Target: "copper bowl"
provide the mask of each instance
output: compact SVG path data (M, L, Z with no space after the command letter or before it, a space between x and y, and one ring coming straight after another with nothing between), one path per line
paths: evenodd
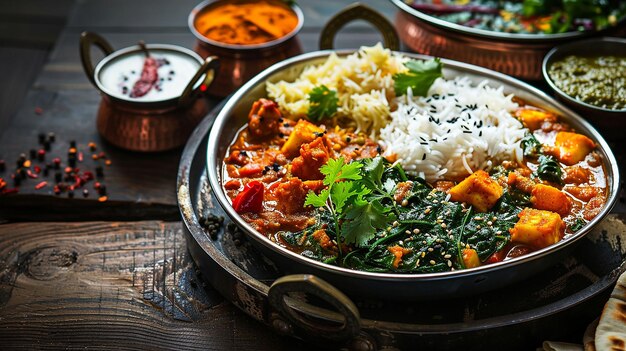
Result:
M215 55L221 58L221 67L215 77L215 81L207 91L211 95L225 97L241 86L251 78L275 63L304 52L296 35L302 28L304 17L300 8L294 3L290 5L285 5L285 2L277 0L267 0L283 6L289 6L298 19L298 24L295 29L286 35L275 40L259 44L247 45L237 45L223 43L209 39L197 30L195 24L196 18L202 13L223 2L235 2L232 0L206 0L195 7L191 12L188 18L188 27L197 39L194 49L200 56L204 58ZM249 0L234 0L239 1L249 2Z
M617 26L596 32L569 32L554 34L515 34L492 31L468 27L443 20L416 10L402 0L389 0L400 9L396 17L396 27L400 37L407 46L416 52L437 57L442 57L478 65L526 80L542 80L542 61L547 52L555 46L577 39L603 34L612 33L616 35L626 32L626 19L622 19Z
M161 44L136 45L115 51L104 38L94 33L82 32L80 39L80 48L81 60L86 76L100 92L102 97L97 115L97 129L104 139L118 147L134 151L148 152L169 150L183 145L196 126L209 110L208 102L203 96L203 92L213 79L213 73L219 66L216 57L209 57L204 60L192 51L178 46ZM130 57L146 54L144 52L151 52L171 58L178 57L183 66L187 67L187 74L172 79L172 84L181 83L163 94L149 99L139 99L131 98L111 87L110 81L107 76L116 76L121 72L114 67L126 67ZM92 45L98 47L107 56L94 67L91 58Z
M623 131L626 126L626 109L616 110L600 107L583 102L563 92L555 83L551 78L548 72L551 65L556 61L570 55L583 56L589 56L590 54L598 56L605 55L626 57L626 39L609 37L602 37L600 38L593 38L569 43L553 48L544 58L542 67L545 80L558 98L579 112L597 128L601 131L604 136L611 139L622 136ZM591 54L589 48L594 48Z

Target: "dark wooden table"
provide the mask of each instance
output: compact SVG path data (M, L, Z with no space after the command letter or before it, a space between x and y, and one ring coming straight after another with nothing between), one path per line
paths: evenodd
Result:
M37 78L18 111L0 130L0 159L6 160L7 169L0 177L8 178L20 152L28 155L31 149L39 149L38 134L53 132L56 137L44 163L57 156L65 160L70 141L75 141L85 159L78 167L92 171L100 164L106 174L100 181L108 186L108 201L99 202L92 187L87 198L78 191L72 199L65 194L55 196L51 185L35 190L35 185L46 179L53 184L53 172L45 179L28 179L21 186L18 194L0 197L0 237L0 349L224 349L289 350L306 348L302 341L283 339L242 313L197 277L186 247L176 202L175 185L180 150L156 154L142 154L123 151L106 144L96 133L95 118L99 95L86 78L78 54L78 37L85 29L101 34L117 48L133 45L140 39L150 43L170 43L192 48L194 40L186 25L188 14L198 0L167 1L163 0L93 0L75 2L68 21ZM305 15L305 25L299 35L305 51L316 50L321 28L329 17L351 1L347 0L300 1ZM357 23L341 31L335 45L343 48L374 44L382 37L364 23ZM390 2L379 0L363 1L393 19L395 9ZM103 160L93 161L90 154L104 152L112 164L106 167ZM86 145L94 141L99 149L93 153Z

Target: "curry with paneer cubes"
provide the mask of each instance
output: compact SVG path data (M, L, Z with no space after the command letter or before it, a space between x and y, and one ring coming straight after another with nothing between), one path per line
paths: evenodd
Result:
M586 136L578 133L556 115L521 102L513 115L526 127L526 136L518 143L524 161L504 161L485 170L476 170L467 176L441 179L429 183L422 178L408 173L394 155L385 154L384 145L335 119L314 123L304 118L294 119L284 118L276 102L262 98L253 104L248 117L248 125L239 132L224 161L223 187L237 213L246 221L277 244L310 258L331 264L372 272L429 273L472 268L506 260L552 245L580 229L601 211L607 198L606 174L594 142Z

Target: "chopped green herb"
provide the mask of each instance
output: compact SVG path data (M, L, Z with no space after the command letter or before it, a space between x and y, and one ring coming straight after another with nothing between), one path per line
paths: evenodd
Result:
M562 182L561 175L562 177L562 171L559 164L553 156L540 155L538 159L539 165L536 172L538 177L544 180L550 181L554 183L561 184Z
M309 93L308 99L311 103L307 115L308 119L315 122L321 121L323 119L332 117L336 113L338 106L338 99L336 90L331 90L324 85L316 87Z
M569 226L569 229L574 233L580 230L587 223L584 219L580 218L576 218L573 223L572 222Z
M523 139L521 140L520 145L523 151L524 156L533 157L537 157L541 152L541 144L535 137L531 132L527 132Z
M393 76L395 93L398 97L405 94L410 87L414 96L426 96L430 88L436 79L442 76L442 69L443 65L438 57L429 61L413 60L406 62L405 66L410 70L405 73L398 73Z

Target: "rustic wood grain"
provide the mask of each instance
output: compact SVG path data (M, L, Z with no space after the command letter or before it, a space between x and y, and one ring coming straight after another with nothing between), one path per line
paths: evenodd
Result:
M36 225L29 223L0 225L0 344L2 349L89 349L152 350L165 349L188 350L211 349L219 350L250 349L284 350L303 347L298 342L289 344L226 302L209 286L203 287L202 281L197 278L187 252L180 222L143 221L130 222L41 223Z

